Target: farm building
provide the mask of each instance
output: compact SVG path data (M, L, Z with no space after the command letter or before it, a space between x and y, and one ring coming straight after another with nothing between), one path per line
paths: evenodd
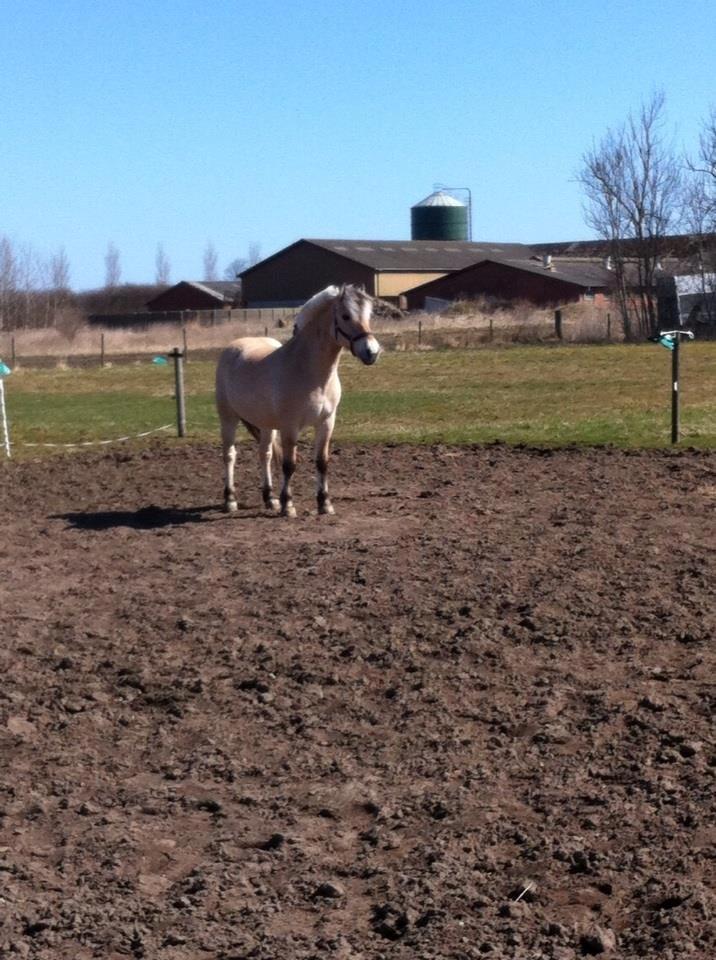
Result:
M657 303L659 324L661 328L682 326L691 329L699 339L716 337L716 274L709 273L661 277L657 285Z
M613 275L603 260L556 259L549 254L542 257L504 258L489 257L460 270L418 286L406 292L407 309L425 309L426 300L449 301L483 298L499 301L525 301L541 306L549 306L573 302L588 301L598 304L608 298Z
M146 303L147 309L152 312L166 312L186 310L201 310L224 309L239 305L242 285L237 281L181 281L167 289Z
M275 307L300 305L319 290L332 283L362 283L369 294L391 302L397 302L401 294L414 287L462 269L488 257L510 259L530 256L530 248L522 244L432 240L391 241L379 240L367 241L353 240L301 239L240 273L244 305L251 307Z

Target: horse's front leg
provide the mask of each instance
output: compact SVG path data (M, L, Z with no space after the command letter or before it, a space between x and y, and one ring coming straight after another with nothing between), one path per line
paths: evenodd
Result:
M316 428L314 453L316 470L317 496L318 515L333 515L335 511L329 498L327 476L329 457L329 446L335 423L335 414Z
M283 454L282 459L283 483L280 495L281 515L287 517L296 517L296 511L292 500L291 487L291 479L296 470L297 452L297 437L281 433L281 441Z
M272 459L274 440L274 431L270 430L262 430L260 435L259 444L259 456L262 481L262 494L265 507L273 513L277 513L279 509L279 501L273 494Z
M234 474L236 458L235 435L238 421L222 413L221 418L222 448L224 467L224 508L226 512L235 513L238 508L234 484Z

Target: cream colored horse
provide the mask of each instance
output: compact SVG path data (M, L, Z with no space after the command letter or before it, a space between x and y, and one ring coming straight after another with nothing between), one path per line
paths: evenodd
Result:
M380 346L370 330L372 298L354 284L340 287L331 286L312 297L297 315L293 338L284 344L270 337L246 337L238 339L221 353L216 372L216 402L221 424L225 478L224 504L229 513L237 510L234 482L236 428L240 420L259 442L263 500L268 509L278 512L279 503L273 495L271 463L278 431L281 439L283 483L280 495L280 509L283 516L296 517L290 485L296 466L296 446L300 432L309 425L315 429L315 460L317 479L318 514L334 513L328 494L327 475L330 441L341 396L338 363L342 348L346 347L366 365L374 364L380 352Z

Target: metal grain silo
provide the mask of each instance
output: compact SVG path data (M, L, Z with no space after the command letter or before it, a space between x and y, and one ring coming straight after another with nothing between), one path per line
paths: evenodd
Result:
M413 240L464 241L469 240L468 217L468 208L460 201L443 190L437 190L411 208L411 236Z

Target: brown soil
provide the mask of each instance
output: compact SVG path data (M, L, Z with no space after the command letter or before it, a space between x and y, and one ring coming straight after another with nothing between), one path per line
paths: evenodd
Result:
M217 448L154 445L144 450L85 455L0 468L2 642L0 658L0 955L63 960L297 958L572 958L584 956L711 959L715 956L713 687L715 454L483 448L341 447L331 463L336 518L315 518L309 457L296 474L296 522L262 515L254 462L236 519L217 510L222 479Z

